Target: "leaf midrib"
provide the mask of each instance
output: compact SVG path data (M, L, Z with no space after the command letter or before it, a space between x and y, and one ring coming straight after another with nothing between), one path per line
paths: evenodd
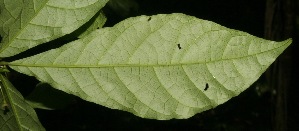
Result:
M31 64L13 63L4 63L4 65L14 66L31 67L35 67L54 68L102 68L121 67L155 67L174 66L179 66L188 65L203 64L212 63L222 61L233 60L240 59L248 57L252 57L261 54L266 53L271 51L276 50L280 48L285 47L291 43L291 39L288 39L285 43L278 47L265 51L254 54L244 56L240 57L233 58L227 59L223 59L211 61L205 62L197 62L183 63L179 63L161 64L122 64L110 64L92 65L73 65L51 64Z
M16 108L14 104L13 103L12 97L10 93L8 93L8 89L9 91L6 81L3 79L5 79L4 76L3 77L1 73L0 75L0 79L2 82L4 87L3 88L5 89L7 97L9 101L9 103L13 111L11 112L13 112L13 116L11 117L15 117L14 118L18 124L16 125L18 125L18 129L21 130L22 130L21 125L22 125L19 119L16 119L20 117L19 116L17 112L16 114Z

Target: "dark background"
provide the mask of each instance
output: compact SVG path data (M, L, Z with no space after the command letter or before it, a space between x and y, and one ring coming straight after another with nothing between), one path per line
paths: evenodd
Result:
M36 111L43 126L49 131L86 130L143 130L147 131L168 130L174 131L181 130L199 130L203 131L207 130L224 131L273 131L292 131L299 130L297 124L299 116L297 111L299 111L298 94L298 68L298 62L294 59L298 52L298 21L296 24L296 19L299 15L295 13L298 6L299 0L111 0L109 4L103 9L108 19L105 26L112 26L124 19L129 17L141 15L152 15L166 13L182 13L215 22L229 28L240 30L262 38L279 41L288 38L293 38L294 42L278 59L266 72L261 78L248 89L236 97L214 109L209 110L194 116L188 119L160 121L140 118L129 113L117 110L113 110L99 105L84 101L77 97L71 95L71 102L63 108L53 111L38 109ZM29 94L38 82L33 78L13 72L10 78L15 87L25 96ZM53 42L57 47L73 39L58 39L54 41L30 50L11 59L15 59L34 54L36 50L53 48Z

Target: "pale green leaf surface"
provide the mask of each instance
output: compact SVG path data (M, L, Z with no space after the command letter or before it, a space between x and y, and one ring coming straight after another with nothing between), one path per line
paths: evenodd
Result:
M37 116L33 108L27 103L25 101L23 97L3 75L0 75L0 79L2 83L1 87L4 92L6 100L8 103L8 110L6 111L0 110L1 111L0 116L0 130L3 131L41 131L45 130L39 121ZM3 104L3 96L0 96L1 104Z
M85 23L105 5L109 0L82 0L78 1L68 0L24 0L26 1L18 0L0 0L0 35L4 38L0 44L0 57L8 57L14 55L38 45L49 41L70 33L77 29Z
M8 63L11 68L25 74L37 77L40 81L49 83L54 87L65 92L79 96L83 99L115 109L125 110L133 113L137 116L156 119L189 118L195 114L217 106L225 102L243 91L250 86L283 51L286 48L291 44L291 39L281 42L277 42L265 40L240 31L229 29L212 22L181 14L162 14L154 16L141 16L127 19L116 25L114 27L97 30L82 39L72 42L60 48L51 50L34 56ZM205 90L207 84L209 88Z

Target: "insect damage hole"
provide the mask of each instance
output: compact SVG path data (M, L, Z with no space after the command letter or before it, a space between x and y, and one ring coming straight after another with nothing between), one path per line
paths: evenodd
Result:
M209 87L208 83L206 83L206 85L204 89L204 91L207 91Z
M11 110L9 110L9 106L5 100L1 106L2 110L3 110L3 114L7 115L6 114Z
M182 48L179 43L178 45L177 43L178 49L182 49Z

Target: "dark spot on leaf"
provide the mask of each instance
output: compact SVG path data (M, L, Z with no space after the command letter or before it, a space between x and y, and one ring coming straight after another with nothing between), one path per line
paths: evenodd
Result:
M8 105L2 105L3 111L4 116L5 115L10 111Z
M151 17L149 17L148 20L149 22L151 19Z
M179 43L178 45L177 43L178 49L182 49Z
M205 92L209 87L208 83L207 82L205 87L204 90Z
M98 30L100 27L97 27Z

